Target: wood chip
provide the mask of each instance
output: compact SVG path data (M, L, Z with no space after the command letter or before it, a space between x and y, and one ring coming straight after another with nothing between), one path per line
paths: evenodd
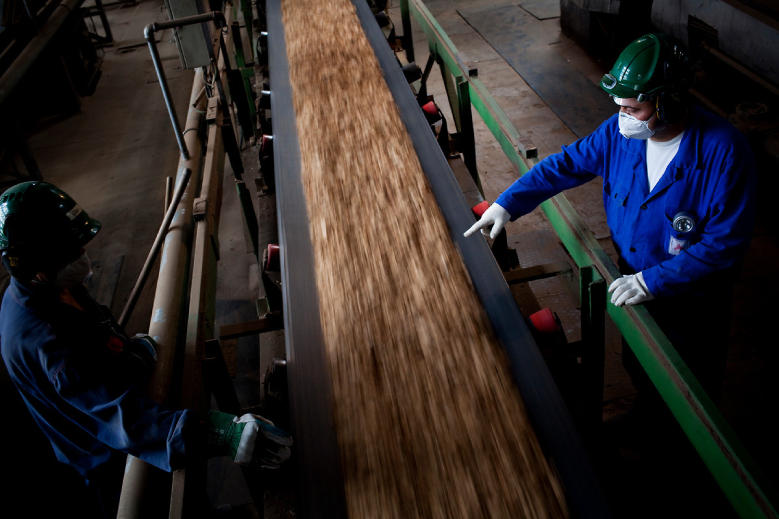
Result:
M349 0L287 0L283 2L285 34L301 156L301 168L315 259L316 283L327 359L333 384L334 414L349 516L353 518L462 517L567 518L565 501L559 482L540 449L519 394L511 379L505 355L497 342L448 231L377 62Z

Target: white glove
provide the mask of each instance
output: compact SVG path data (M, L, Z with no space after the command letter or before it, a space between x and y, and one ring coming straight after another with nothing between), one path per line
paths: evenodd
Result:
M510 213L505 208L494 202L482 215L480 219L464 233L464 237L468 237L477 230L482 229L482 234L487 235L485 228L492 225L489 236L492 240L497 236L511 217Z
M608 292L612 294L610 302L616 306L620 307L626 304L631 305L642 303L654 299L654 296L648 290L643 278L643 273L641 272L636 274L623 276L615 280L608 288Z
M235 462L239 464L259 463L261 468L276 469L290 457L291 453L292 438L289 434L274 425L274 423L259 415L253 414L245 414L240 417L236 417L232 420L236 424L245 424L241 434L234 458Z

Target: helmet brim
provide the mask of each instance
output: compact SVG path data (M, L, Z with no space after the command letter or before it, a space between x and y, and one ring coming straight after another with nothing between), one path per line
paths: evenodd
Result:
M606 74L601 78L600 85L601 89L607 93L617 98L636 98L641 93L634 89L625 85L620 82L610 74Z
M85 223L83 227L80 231L78 240L81 247L82 247L91 241L98 233L102 229L102 225L97 219L87 217Z

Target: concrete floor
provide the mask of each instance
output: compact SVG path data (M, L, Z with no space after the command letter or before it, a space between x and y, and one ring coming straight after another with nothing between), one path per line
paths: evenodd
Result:
M88 250L96 265L95 288L118 315L162 219L164 177L175 174L178 151L146 47L120 54L117 48L141 41L144 24L165 18L159 0L148 0L131 7L109 9L109 16L116 42L105 50L102 78L94 95L83 99L80 113L40 130L28 140L45 179L62 187L105 226ZM768 331L777 305L759 291L762 286L777 294L775 260L778 256L776 234L760 226L738 287L730 367L723 411L773 482L779 479L774 463L779 457L773 441L777 431L762 409L770 409L778 388L770 368L776 355ZM456 11L460 8L472 9L497 5L497 0L430 0L428 7L463 55L479 67L479 76L526 140L535 144L542 158L576 139L574 134L481 36ZM249 271L252 260L247 252L230 171L227 165L220 236L221 255L217 299L218 325L253 319L256 294ZM283 355L282 335L276 333L225 344L226 354L230 359L242 406L252 407L262 403L257 382L270 358ZM508 225L510 246L516 248L523 267L567 259L543 214L538 210ZM474 110L478 165L487 199L492 200L516 178L516 172ZM56 468L42 478L25 456L16 453L4 465L20 476L2 491L10 496L29 496L34 510L44 513L56 510L50 503L35 501L29 487L53 491L62 477ZM538 20L538 29L546 34L545 45L562 55L576 71L596 82L608 64L598 62L560 32L558 18ZM552 279L530 283L537 304L559 313L569 340L578 339L578 310L564 280ZM606 362L605 415L616 414L630 403L634 391L620 364L619 339L610 326ZM600 184L597 180L566 194L602 245L613 255L601 200ZM659 512L668 506L668 485L642 478L633 480L642 489L613 487L627 496L620 502L635 500L633 518ZM159 45L178 112L184 117L193 72L181 69L176 52L165 32ZM290 517L293 512L285 478L270 484L266 517ZM147 329L155 279L151 278L127 329L131 334ZM39 467L53 466L44 441L32 433L21 440L23 447L40 452L33 458ZM247 499L245 491L231 494L217 488L212 495L223 505L242 505ZM17 400L10 399L4 378L3 402L23 424L33 427ZM429 88L451 121L438 71L431 75ZM425 64L427 45L421 32L415 24L414 37L418 63ZM618 464L619 478L638 478L636 464ZM249 148L244 154L246 168L256 168L256 156ZM389 12L400 31L399 2L394 1ZM20 442L3 434L4 445ZM223 476L227 482L235 481L233 474ZM273 214L266 206L259 214ZM231 470L220 465L213 472ZM695 494L692 505L703 497Z

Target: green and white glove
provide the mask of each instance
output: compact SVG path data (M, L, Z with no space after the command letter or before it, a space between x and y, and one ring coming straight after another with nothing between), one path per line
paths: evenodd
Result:
M247 465L256 464L265 469L277 469L289 458L291 453L290 448L293 442L292 438L288 433L277 427L270 421L259 415L251 414L245 414L240 417L230 414L211 410L208 417L208 446L213 455L230 455L236 464Z

